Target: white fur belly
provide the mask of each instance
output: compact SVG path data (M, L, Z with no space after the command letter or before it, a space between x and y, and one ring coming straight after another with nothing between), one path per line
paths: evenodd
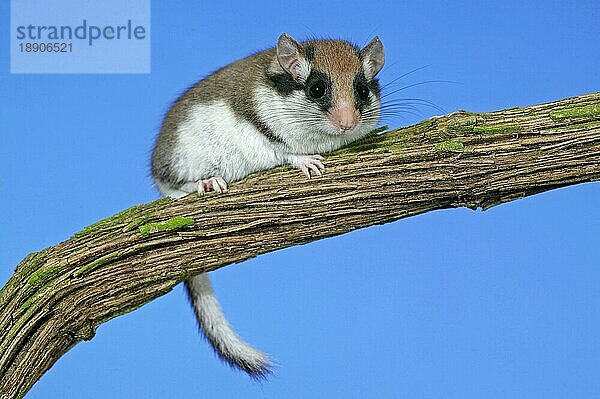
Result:
M192 109L186 122L182 123L177 132L178 150L176 156L177 169L181 171L183 179L187 181L195 181L216 176L222 177L227 182L238 180L256 171L272 168L285 162L282 156L278 155L274 145L250 123L235 114L225 102L219 101L208 104L198 104Z

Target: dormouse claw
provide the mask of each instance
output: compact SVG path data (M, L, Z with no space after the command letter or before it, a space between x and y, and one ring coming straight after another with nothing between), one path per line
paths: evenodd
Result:
M309 178L311 178L311 170L313 175L321 176L325 168L321 161L325 158L318 154L314 155L290 155L289 160L291 165L299 169Z

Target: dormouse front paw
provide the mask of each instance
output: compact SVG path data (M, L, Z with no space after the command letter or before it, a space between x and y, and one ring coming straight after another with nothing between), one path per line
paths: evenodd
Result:
M311 178L311 174L321 176L325 168L322 162L320 162L324 159L321 155L318 154L314 155L290 155L288 159L291 165L299 169L309 178Z
M220 177L212 177L208 179L199 180L195 182L189 182L184 184L180 189L184 191L189 193L197 191L199 195L203 195L208 192L213 191L219 193L223 193L228 191L228 186L224 179Z

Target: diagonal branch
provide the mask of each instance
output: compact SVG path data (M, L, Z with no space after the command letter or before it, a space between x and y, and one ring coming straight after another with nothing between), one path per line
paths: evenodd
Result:
M379 135L373 135L327 156L325 175L308 181L296 171L285 167L254 175L231 185L230 193L199 198L195 194L179 200L164 199L131 208L89 227L62 243L26 257L0 292L0 398L21 397L59 357L80 341L92 339L99 324L132 310L169 291L181 281L197 273L209 271L271 251L438 209L457 207L486 208L557 187L600 180L600 92L547 104L488 113L459 112Z

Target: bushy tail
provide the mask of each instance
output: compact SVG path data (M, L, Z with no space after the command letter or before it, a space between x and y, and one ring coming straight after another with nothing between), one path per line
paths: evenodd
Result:
M232 367L240 369L253 378L258 379L266 378L271 371L271 364L267 355L255 349L243 341L232 329L225 317L215 296L207 274L204 273L185 281L185 285L191 302L194 308L198 322L204 335L220 358Z

